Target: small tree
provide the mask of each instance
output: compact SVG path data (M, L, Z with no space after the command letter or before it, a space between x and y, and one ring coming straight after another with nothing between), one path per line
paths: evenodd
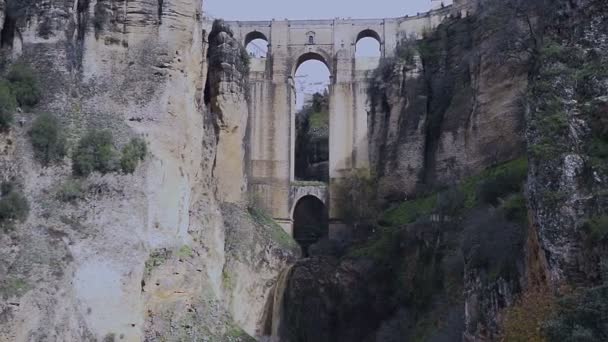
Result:
M36 157L43 165L47 165L52 162L62 160L65 155L65 138L61 133L59 121L53 116L49 114L42 114L36 118L29 133L30 138Z
M19 105L27 107L31 107L37 104L41 97L41 91L38 84L38 81L33 70L25 64L19 63L15 63L11 68L7 76L7 78L11 84L12 93L14 94Z
M147 147L146 143L143 139L139 138L133 138L128 144L124 146L120 162L121 164L121 168L124 173L133 173L135 170L139 162L144 160L147 153Z
M376 178L369 174L369 171L360 169L351 173L351 175L341 180L337 186L337 190L338 198L342 199L340 211L342 217L346 222L355 226L355 228L362 227L370 227L375 226L379 212L376 189L377 185Z
M72 156L73 168L73 173L78 176L88 176L91 172L96 171L103 173L107 173L116 170L117 166L117 152L114 146L112 133L108 131L97 131L93 130L80 139L77 147Z
M29 203L23 194L18 191L12 182L4 182L2 185L2 195L0 198L0 227L6 230L11 229L15 221L20 221L22 222L26 220L29 213Z
M17 105L17 102L8 82L2 80L0 83L0 131L7 131L14 120L13 113Z

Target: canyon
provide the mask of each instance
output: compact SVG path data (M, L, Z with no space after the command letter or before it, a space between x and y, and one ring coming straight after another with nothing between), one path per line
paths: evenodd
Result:
M607 206L608 10L602 0L464 1L412 17L367 20L351 19L291 21L228 21L206 19L202 0L0 0L1 53L0 113L11 117L0 136L0 341L502 341L601 341L608 337ZM309 60L321 60L331 73L328 95L328 181L310 182L296 180L296 107L294 81L297 66ZM55 117L63 140L54 150L35 139L44 112ZM380 42L381 58L359 59L354 56L356 42L369 36ZM244 46L260 37L270 44L265 58L251 58ZM326 225L328 229L303 245L297 228ZM299 205L312 198L318 204L300 212ZM298 223L301 214L313 220Z

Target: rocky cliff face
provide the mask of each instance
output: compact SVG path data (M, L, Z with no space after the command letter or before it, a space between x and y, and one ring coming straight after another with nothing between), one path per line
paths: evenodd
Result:
M256 223L242 205L226 209L221 202L241 202L246 181L242 170L244 151L242 144L247 116L243 90L231 80L209 74L213 89L232 89L233 95L225 97L222 92L211 94L212 110L221 108L222 124L216 131L218 121L205 106L203 93L207 78L207 36L211 28L200 19L201 2L193 0L171 1L41 1L3 1L2 47L8 58L33 66L44 90L41 102L32 112L50 112L59 117L71 148L88 129L110 129L119 148L135 135L145 138L149 153L133 175L96 173L81 181L82 193L73 204L57 199L62 186L71 180L69 160L45 168L35 161L26 133L36 113L20 113L17 119L24 125L14 125L10 132L2 135L1 178L19 183L31 205L29 218L10 232L0 232L0 340L91 341L99 340L166 341L210 339L247 340L255 333L268 291L279 273L297 254L281 231L269 235L266 222ZM219 187L216 175L234 171L234 187ZM253 253L246 258L235 259L235 240ZM227 69L234 69L234 58L225 60ZM230 304L245 297L245 306ZM237 221L237 213L246 218Z
M385 61L372 77L369 94L371 109L368 119L370 133L370 157L372 168L379 177L381 197L402 199L429 188L451 184L462 178L475 174L489 166L513 159L522 154L525 145L523 133L524 125L523 109L518 104L519 97L525 89L527 77L525 70L514 69L507 65L498 65L488 46L492 44L493 37L476 15L465 18L448 20L431 34L417 47L415 42L404 40L396 53L396 57Z
M608 74L605 67L608 48L608 20L605 5L597 1L582 1L564 12L555 26L548 31L536 82L531 86L527 136L531 159L530 188L530 198L540 241L548 257L549 277L554 287L566 286L571 287L595 285L607 280L601 269L606 257L606 248L602 233L606 223L599 222L601 217L605 217L608 204L605 191L607 182L606 139L606 111L608 104Z

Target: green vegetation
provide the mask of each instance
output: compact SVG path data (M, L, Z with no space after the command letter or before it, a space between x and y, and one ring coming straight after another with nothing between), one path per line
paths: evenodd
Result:
M437 206L437 195L432 195L427 197L403 202L395 207L392 208L383 213L381 220L382 224L393 226L398 226L413 223L418 219L432 214Z
M527 220L527 212L526 199L523 193L517 193L508 197L503 203L501 207L503 211L506 218L510 221L525 224Z
M14 110L19 106L27 108L32 107L40 101L41 93L35 73L28 65L21 63L16 63L11 66L6 79L0 78L0 132L7 132L14 120Z
M49 114L40 114L34 121L31 129L29 132L29 136L34 150L35 156L43 165L47 165L53 162L62 160L66 153L66 141L61 132L60 125L57 119L53 116Z
M125 173L133 173L135 170L139 162L144 160L146 156L147 152L147 147L146 143L143 139L139 138L133 138L128 144L123 147L122 154L120 161L122 171Z
M222 341L233 342L254 342L257 340L250 336L243 330L235 324L231 324L233 325L228 326L226 331L223 337Z
M385 211L381 216L380 221L381 225L398 226L413 223L419 219L427 217L433 213L437 213L457 218L466 211L484 204L490 204L496 206L504 201L502 208L506 211L510 219L517 220L525 220L525 201L522 192L524 183L527 177L527 170L528 166L526 158L520 158L486 170L478 175L467 178L461 184L444 191L427 196L403 202Z
M12 92L20 106L25 107L33 107L40 101L41 95L41 90L34 72L29 66L23 63L16 63L11 66L7 78L11 85Z
M164 249L159 249L152 251L148 259L145 263L144 270L144 277L147 278L149 277L154 269L164 264L171 256L171 251Z
M606 285L600 287L584 290L559 300L556 312L551 319L547 322L545 331L547 336L547 341L574 342L578 341L593 342L600 342L608 340L608 310L608 286Z
M178 250L177 255L179 258L183 259L192 257L194 255L194 251L193 250L190 246L186 245L184 245Z
M88 132L85 136L81 138L72 156L73 168L73 173L78 176L87 176L94 171L98 171L102 173L107 173L116 170L117 154L114 145L113 137L110 131L97 131L93 130Z
M235 281L229 271L225 268L224 267L222 274L222 286L226 289L230 291L234 290L235 285Z
M588 235L588 240L593 243L598 243L604 240L608 237L608 215L603 215L599 216L593 217L586 222L583 227L585 231Z
M506 309L504 323L504 341L515 342L546 342L546 337L543 330L546 320L549 319L552 313L555 309L555 298L550 289L536 289L527 292L512 306Z
M281 226L264 210L253 205L249 205L247 209L249 214L253 220L257 223L266 227L266 231L271 234L271 239L279 244L288 248L299 248L299 247L295 240L281 228Z
M0 198L0 227L7 231L13 227L14 223L18 221L22 222L26 220L29 213L29 203L22 193L18 191L16 186L12 183L4 182L2 185L2 194Z
M361 227L370 227L376 225L379 213L379 206L377 198L377 179L371 174L369 170L360 169L354 171L349 175L341 180L336 187L336 198L342 199L340 207L341 217L344 217L346 222Z
M527 177L528 162L527 158L523 157L486 170L478 175L467 178L461 185L461 190L465 195L465 209L471 209L482 203L496 204L499 198L509 194L521 191L523 184Z
M132 173L135 169L140 161L144 160L147 152L146 142L140 138L134 138L124 147L120 156L114 145L114 140L111 132L106 130L100 131L92 130L80 139L76 148L72 155L72 159L73 173L77 176L81 176L85 177L95 171L101 172L103 174L116 171L120 168L124 173Z
M61 185L57 191L56 197L63 202L75 203L80 200L84 199L86 194L85 192L86 190L84 186L82 181L78 179L68 179Z
M10 277L6 277L8 278L0 282L0 298L7 299L13 297L21 297L29 290L29 286L25 280L18 278Z
M366 257L371 258L381 263L385 263L390 262L390 259L398 252L401 230L395 227L380 227L371 241L350 251L348 255L351 257Z
M329 113L324 111L319 111L321 112L313 112L310 116L309 118L310 128L315 129L321 129L329 127Z
M4 132L8 130L13 122L14 118L13 113L17 106L17 102L8 82L4 80L0 80L0 131Z

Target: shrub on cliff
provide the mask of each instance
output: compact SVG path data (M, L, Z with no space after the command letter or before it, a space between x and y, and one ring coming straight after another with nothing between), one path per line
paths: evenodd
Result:
M7 131L14 120L13 113L17 105L15 97L10 88L10 85L5 81L0 81L0 131Z
M12 182L4 182L2 185L2 193L0 199L0 227L5 230L10 230L16 221L24 222L29 213L29 204L27 200Z
M37 104L41 97L41 93L35 73L27 64L17 63L12 65L7 77L8 81L10 82L12 91L16 99L20 106L31 107Z
M340 206L341 217L344 217L346 222L355 226L355 228L360 227L370 227L375 225L377 218L379 214L379 210L376 192L377 183L376 178L369 174L369 170L356 170L347 177L343 178L337 186L337 194L336 198L342 199Z
M30 139L34 150L35 156L43 165L47 165L52 162L62 160L66 153L65 145L66 145L65 139L61 131L59 122L53 115L47 114L42 114L36 118L29 133Z
M525 237L525 230L522 225L507 220L502 211L491 208L481 208L470 213L464 224L464 235L462 248L468 267L485 269L490 279L494 280L500 277L507 279L516 279L518 270L517 263L521 258Z
M69 179L58 188L57 193L57 197L60 201L70 203L74 203L84 198L85 196L85 189L83 184L80 180L76 179Z
M146 143L143 139L139 138L133 138L128 144L123 147L122 154L120 161L122 171L125 173L133 173L135 170L139 162L144 160L147 152L147 147Z
M495 205L499 204L499 199L504 199L507 195L521 192L525 181L527 177L527 161L524 159L520 159L506 164L493 170L491 174L486 175L482 181L478 184L477 192L478 198L484 203Z
M608 286L601 286L601 287L585 290L565 298L559 301L558 307L553 318L546 323L546 333L548 341L572 342L577 341L593 342L608 341L608 306Z
M106 130L102 131L96 131L94 130L89 132L81 138L72 156L73 167L73 173L78 176L87 176L94 171L105 173L111 172L117 169L118 158L111 132Z

